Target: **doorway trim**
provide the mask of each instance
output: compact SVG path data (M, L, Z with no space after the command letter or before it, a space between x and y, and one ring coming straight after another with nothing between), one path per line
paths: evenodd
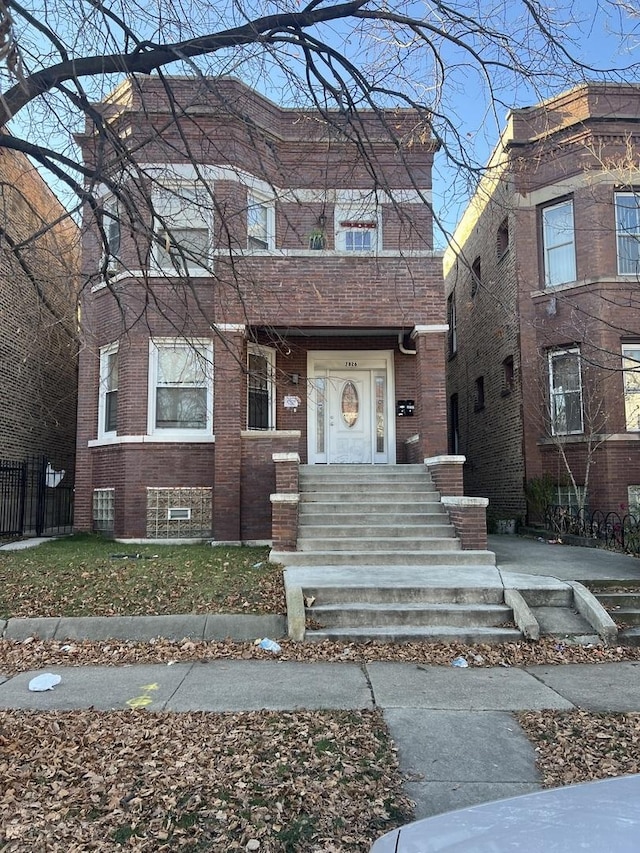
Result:
M332 350L330 351L308 351L307 356L308 396L307 409L307 451L309 464L330 464L328 458L328 414L325 406L318 407L319 399L316 379L326 378L329 372L337 371L362 370L376 371L385 376L386 402L385 408L387 448L384 460L380 459L379 454L372 452L372 464L396 464L395 393L394 350ZM324 424L324 452L318 452L323 443L320 431ZM373 422L374 399L372 395L370 414ZM375 441L376 430L372 429L372 442Z

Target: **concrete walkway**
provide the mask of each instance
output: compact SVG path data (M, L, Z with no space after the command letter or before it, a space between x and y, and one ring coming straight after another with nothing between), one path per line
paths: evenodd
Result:
M213 662L119 667L52 667L49 671L61 675L62 681L51 691L36 694L27 690L34 671L0 679L0 708L44 711L82 709L110 710L143 707L148 711L223 711L381 708L396 745L408 795L416 801L416 816L421 817L476 803L538 790L540 781L535 766L535 751L516 722L513 711L584 708L596 711L640 711L640 663L461 669L402 663L310 663L222 660Z

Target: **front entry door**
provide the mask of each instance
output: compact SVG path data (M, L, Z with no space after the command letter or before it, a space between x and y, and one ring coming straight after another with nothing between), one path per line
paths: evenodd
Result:
M327 372L326 382L328 443L328 463L372 463L372 437L373 415L371 404L371 370L343 370Z

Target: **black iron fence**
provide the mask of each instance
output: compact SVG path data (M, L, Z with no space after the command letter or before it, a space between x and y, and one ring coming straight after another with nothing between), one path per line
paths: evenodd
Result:
M604 513L599 510L592 511L576 510L563 506L550 506L545 515L546 528L560 537L564 535L572 535L597 541L605 547L640 556L640 517L630 513L621 514L615 511Z
M0 536L49 535L71 531L73 516L73 503L74 487L72 475L64 470L56 471L44 456L31 456L19 461L0 460Z

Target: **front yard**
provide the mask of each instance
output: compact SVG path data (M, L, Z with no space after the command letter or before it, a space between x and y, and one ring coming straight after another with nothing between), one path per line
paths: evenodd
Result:
M16 551L0 550L0 617L147 615L226 612L263 613L285 613L282 568L268 563L268 549L263 547L213 547L209 545L126 545L96 536L80 535L47 542L37 547Z

